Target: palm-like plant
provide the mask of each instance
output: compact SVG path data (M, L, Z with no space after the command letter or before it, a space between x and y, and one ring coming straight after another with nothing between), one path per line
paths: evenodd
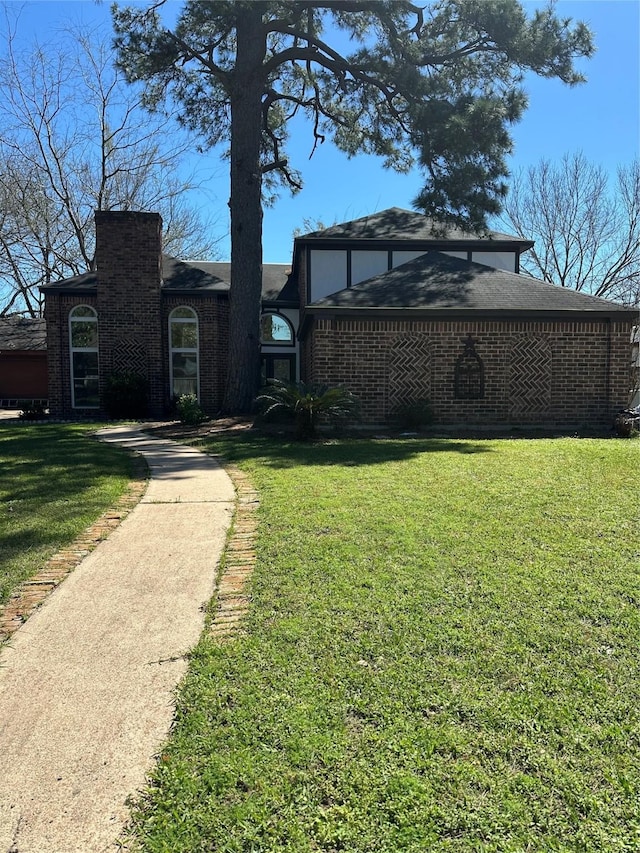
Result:
M277 380L270 380L256 399L261 413L266 416L277 411L292 413L295 421L296 438L302 440L310 440L316 437L318 420L321 416L331 422L356 418L359 414L359 401L352 392L343 386L331 387L301 382L287 383Z

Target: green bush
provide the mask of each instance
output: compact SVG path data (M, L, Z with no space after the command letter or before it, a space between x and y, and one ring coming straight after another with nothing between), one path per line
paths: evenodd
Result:
M206 416L200 407L196 395L183 395L178 398L176 402L176 412L181 423L189 425L196 425L206 420Z
M33 401L25 406L20 412L18 416L20 420L31 421L39 421L47 418L46 406L41 402Z
M614 420L614 428L618 436L628 438L637 438L640 434L640 413L633 410L625 410L617 414Z
M123 418L132 419L145 418L148 413L148 381L143 377L135 372L113 372L106 379L103 395L103 405L109 417L116 419Z
M300 440L310 440L316 437L318 423L321 418L332 424L349 419L356 419L359 415L359 402L352 392L343 386L331 388L327 386L307 384L302 382L288 383L271 379L256 399L260 411L265 417L275 412L289 413L293 415L295 423L296 438Z

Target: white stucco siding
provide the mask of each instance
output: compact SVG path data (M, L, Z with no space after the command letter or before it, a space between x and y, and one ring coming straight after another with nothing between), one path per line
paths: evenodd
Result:
M313 302L347 287L347 250L310 250L310 297L309 301Z

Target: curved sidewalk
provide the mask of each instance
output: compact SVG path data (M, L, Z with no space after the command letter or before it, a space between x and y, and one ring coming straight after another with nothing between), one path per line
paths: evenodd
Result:
M0 853L99 853L116 850L116 840L128 816L126 800L143 787L154 757L167 734L173 718L173 693L187 666L186 655L196 643L204 625L204 608L214 592L215 576L235 504L235 491L227 473L209 456L175 442L150 438L133 426L100 430L100 439L122 444L143 454L150 468L150 483L140 503L105 541L89 554L0 651Z

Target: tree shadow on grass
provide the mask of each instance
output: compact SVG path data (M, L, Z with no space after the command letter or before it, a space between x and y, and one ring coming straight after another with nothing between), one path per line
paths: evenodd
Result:
M210 453L220 455L232 462L255 460L274 468L290 468L304 465L358 467L411 459L425 453L454 453L469 454L493 452L493 448L486 442L482 441L427 437L382 438L360 437L341 438L325 436L314 442L299 442L286 435L277 436L265 434L257 430L244 428L216 429L184 430L179 427L169 429L160 427L147 430L148 434L172 438L176 441L192 444Z
M105 475L130 477L131 465L129 457L116 447L111 447L88 439L86 427L71 427L67 425L20 425L0 428L0 490L6 502L36 498L60 501L67 498L74 499L93 486L98 478Z

